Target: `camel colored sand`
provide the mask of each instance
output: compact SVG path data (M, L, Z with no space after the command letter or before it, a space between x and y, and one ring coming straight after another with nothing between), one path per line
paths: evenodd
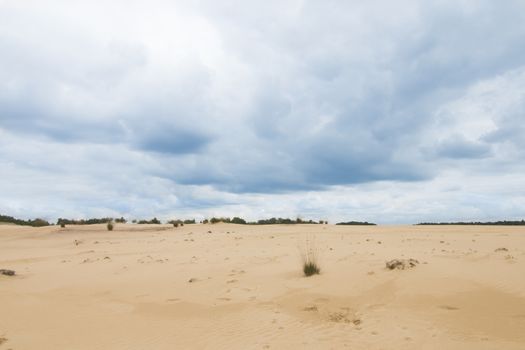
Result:
M32 228L0 224L0 269L16 270L15 276L0 275L0 350L59 349L75 350L120 349L376 349L525 349L525 227L459 226L400 226L352 227L325 225L257 226L229 225L187 225L177 228L166 225L117 225L111 233L102 225ZM300 248L306 240L315 241L322 274L305 278L302 273ZM387 269L385 263L393 259L414 259L419 262L404 269Z

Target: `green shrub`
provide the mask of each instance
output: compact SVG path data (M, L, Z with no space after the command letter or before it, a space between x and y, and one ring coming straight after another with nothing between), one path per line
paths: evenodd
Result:
M302 269L305 276L308 277L317 274L319 274L321 270L318 262L319 252L315 243L315 240L311 239L307 239L304 244L300 249L300 252L302 264Z
M320 269L315 262L305 262L303 265L303 269L304 275L308 277L314 275L314 274L318 274L320 273Z

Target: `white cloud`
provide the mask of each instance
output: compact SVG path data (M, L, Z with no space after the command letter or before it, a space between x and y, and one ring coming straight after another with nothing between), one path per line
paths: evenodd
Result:
M248 217L304 215L337 219L351 218L387 222L410 222L425 219L478 219L495 216L519 216L523 168L525 95L523 53L525 5L517 0L498 4L488 1L375 2L246 1L154 1L72 2L42 1L0 1L0 115L1 211L22 216L165 215L244 215Z

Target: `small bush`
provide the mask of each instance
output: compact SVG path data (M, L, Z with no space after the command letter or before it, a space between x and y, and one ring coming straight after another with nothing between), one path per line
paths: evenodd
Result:
M317 247L313 239L308 239L300 249L300 253L302 262L303 274L307 277L320 273L320 268L318 260L319 254Z
M63 222L61 222L60 225L61 228L65 228L66 226L67 225Z
M178 227L179 225L179 223L178 222L174 222L173 225L174 227Z
M113 222L109 221L107 224L107 229L108 231L112 231L114 227L114 226Z
M320 273L320 269L315 262L306 262L304 263L303 264L303 269L304 275L308 277L314 275L314 274L318 274Z

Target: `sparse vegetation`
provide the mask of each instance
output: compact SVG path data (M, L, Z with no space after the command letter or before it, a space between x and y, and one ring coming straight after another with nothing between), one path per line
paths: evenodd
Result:
M161 224L160 220L158 220L155 216L153 219L149 220L140 220L136 223L141 224Z
M195 220L194 219L190 220L185 220L176 219L168 221L168 224L172 224L175 227L181 226L181 227L185 225L183 224L195 224Z
M0 215L0 222L16 224L17 225L29 226L36 227L49 226L50 224L49 222L43 219L38 218L31 220L27 220L17 219L13 217L4 215Z
M243 219L239 217L234 217L231 219L231 223L236 224L246 224L246 221Z
M175 227L181 226L183 225L183 221L181 220L171 220L167 222L169 223L167 224L171 224Z
M211 223L213 224L221 222L224 223L243 224L252 225L262 225L285 224L321 224L328 222L324 221L317 222L312 220L304 220L300 218L293 219L287 218L278 218L262 219L252 222L248 222L244 219L239 217L228 218L230 217L213 217L210 219L205 219L200 223L204 224Z
M287 218L277 218L273 217L269 219L263 219L259 220L256 222L251 222L248 224L257 225L263 225L282 224L318 224L318 222L311 220L304 220L300 218L296 218L295 220Z
M110 222L107 222L107 229L108 231L112 231L114 227L114 225L112 221L108 221Z
M336 223L336 225L376 225L375 223L371 223L364 221L366 222L354 221L347 221L349 222L344 222Z
M439 223L426 222L415 224L418 225L483 225L504 226L525 226L525 220L520 220L522 221L516 220L512 221L502 220L504 221L484 222L437 222Z
M300 252L302 264L303 274L307 277L320 273L319 258L319 252L315 243L315 239L307 239L304 243L300 248Z
M70 219L60 218L57 220L57 224L72 225L83 225L98 224L102 224L107 223L113 220L112 218L108 217L104 218L100 218L80 219Z
M230 219L229 217L224 217L216 218L218 217L213 217L208 221L213 224L221 222L224 223L243 224L247 224L247 222L243 219L239 217L234 217Z
M65 228L66 226L67 225L63 222L61 222L60 225L61 228Z

